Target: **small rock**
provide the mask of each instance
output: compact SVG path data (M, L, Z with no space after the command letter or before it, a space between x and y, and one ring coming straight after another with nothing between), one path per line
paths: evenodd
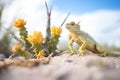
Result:
M73 62L73 60L65 60L65 62L69 62L67 63Z

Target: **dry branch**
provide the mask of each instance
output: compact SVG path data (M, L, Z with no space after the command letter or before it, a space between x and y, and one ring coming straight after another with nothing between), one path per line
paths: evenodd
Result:
M50 54L48 49L48 45L50 40L51 34L50 28L51 24L51 18L50 20L51 14L52 6L49 11L48 6L46 2L45 3L47 15L47 23L46 34L45 41L44 46L45 44L45 49L44 49L46 53L46 54Z
M8 28L3 27L5 30L6 28L6 30L14 39L18 41L19 44L23 47L24 47L25 50L32 54L34 54L34 53L30 48L29 50L28 46L23 43L12 31Z
M71 12L69 12L64 20L61 24L60 27L62 27L69 16Z

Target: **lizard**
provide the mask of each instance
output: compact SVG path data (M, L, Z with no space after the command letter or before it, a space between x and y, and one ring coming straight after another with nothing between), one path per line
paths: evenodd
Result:
M84 55L85 54L85 50L91 51L93 53L97 54L101 56L108 56L106 55L111 56L117 56L115 57L120 56L120 54L116 54L108 51L103 48L102 45L101 45L96 41L87 33L81 30L80 31L80 27L79 23L81 22L76 23L73 21L68 23L67 23L65 27L66 27L69 32L70 32L69 37L68 47L71 53L71 55L75 53L75 52L72 46L74 41L76 43L80 46L78 50L78 53L79 51L80 55Z

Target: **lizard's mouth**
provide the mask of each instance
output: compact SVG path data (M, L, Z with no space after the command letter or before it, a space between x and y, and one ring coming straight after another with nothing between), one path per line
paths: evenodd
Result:
M71 32L73 32L73 29L71 27L67 26L66 25L67 30Z
M68 29L72 28L69 26L71 26L68 22L66 25L67 30Z
M78 34L80 33L80 30L78 29L73 28L68 26L65 27L69 30L67 31L69 31L73 33Z
M68 28L70 27L66 26L67 29L70 29Z

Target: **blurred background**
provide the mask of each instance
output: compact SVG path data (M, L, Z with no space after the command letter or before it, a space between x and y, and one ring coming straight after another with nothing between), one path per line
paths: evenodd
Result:
M46 20L47 19L45 6L44 2L46 1L48 3L49 7L52 6L51 25L60 26L60 25L64 19L67 14L67 13L71 11L71 14L67 20L66 23L70 21L74 21L76 22L80 21L81 29L82 30L83 30L89 34L97 41L108 49L114 51L120 51L120 4L119 6L120 1L118 0L109 0L111 1L105 0L73 0L33 0L0 0L0 54L4 54L7 58L11 53L10 46L11 48L13 41L14 43L14 39L7 34L7 31L1 26L4 26L8 28L17 34L17 29L14 29L13 25L13 21L18 18L22 18L26 20L27 22L26 27L29 33L34 30L37 30L42 31L44 36L45 36ZM68 41L67 37L66 37L69 32L66 30L65 25L61 28L63 28L63 33L62 31L60 42L58 47L61 49L66 50L67 48L67 41Z

